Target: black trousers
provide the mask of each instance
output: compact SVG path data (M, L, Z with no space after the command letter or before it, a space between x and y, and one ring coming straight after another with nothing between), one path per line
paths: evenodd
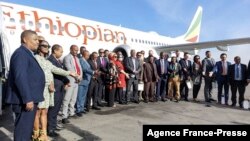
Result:
M110 107L114 106L114 100L115 96L116 88L109 89L111 88L105 87L109 90L108 97L108 107Z
M227 76L222 76L221 80L217 82L218 84L218 102L221 102L221 100L223 88L224 87L225 102L226 103L228 103L229 93L229 81Z
M89 86L88 92L87 95L87 109L90 109L91 99L92 97L93 103L93 107L97 107L97 103L98 99L97 101L98 96L97 98L99 87L98 89L99 84L98 84L97 80L96 80L92 78L90 83Z
M35 116L37 109L37 104L34 104L34 109L31 111L26 111L26 105L12 105L13 112L15 113L15 122L14 137L14 141L30 141L32 136L32 133L34 125Z
M119 87L116 89L118 97L118 102L121 104L125 103L125 91L122 90L124 89Z
M188 95L189 91L188 87L185 81L185 80L181 82L180 87L181 97L185 99L188 99Z
M236 104L236 100L237 96L236 95L238 89L239 92L239 105L243 106L242 105L243 100L244 102L244 98L245 88L246 86L244 81L238 81L234 80L231 84L232 98L231 97L232 103L232 104Z
M205 101L208 102L209 102L212 97L212 87L213 89L212 83L214 79L214 78L206 76L205 77L205 82L204 93Z
M57 122L57 117L61 107L64 97L64 93L65 93L64 89L64 85L60 85L56 86L55 84L55 88L56 92L54 94L54 105L53 107L49 107L48 112L48 131L53 130L57 129L56 128Z
M199 85L193 85L193 97L194 99L197 98L201 85L202 84L197 84Z

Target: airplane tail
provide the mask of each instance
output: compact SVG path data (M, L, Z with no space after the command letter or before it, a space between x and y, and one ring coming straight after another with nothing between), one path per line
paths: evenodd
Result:
M184 35L181 36L185 41L192 42L194 43L199 41L200 30L201 26L202 14L202 8L203 7L199 6L193 19L187 31Z

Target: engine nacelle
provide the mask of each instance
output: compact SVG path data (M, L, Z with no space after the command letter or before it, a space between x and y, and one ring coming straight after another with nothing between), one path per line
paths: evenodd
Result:
M229 48L226 46L217 46L216 48L221 51L229 51Z

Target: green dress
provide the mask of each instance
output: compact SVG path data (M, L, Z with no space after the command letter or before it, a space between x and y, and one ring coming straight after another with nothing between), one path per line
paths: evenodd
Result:
M54 94L53 92L49 92L49 84L50 86L51 82L54 82L53 73L58 75L67 76L70 74L70 71L66 71L53 65L52 63L45 58L39 55L35 55L35 57L37 61L41 67L44 72L45 76L45 81L44 96L44 101L38 103L38 108L48 108L50 106L54 106Z

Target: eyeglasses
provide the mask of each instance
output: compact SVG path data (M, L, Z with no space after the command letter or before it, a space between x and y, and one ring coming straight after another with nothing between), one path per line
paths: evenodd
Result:
M194 58L197 59L201 59L199 58Z
M48 45L39 45L42 47L46 48L50 48L50 46Z

